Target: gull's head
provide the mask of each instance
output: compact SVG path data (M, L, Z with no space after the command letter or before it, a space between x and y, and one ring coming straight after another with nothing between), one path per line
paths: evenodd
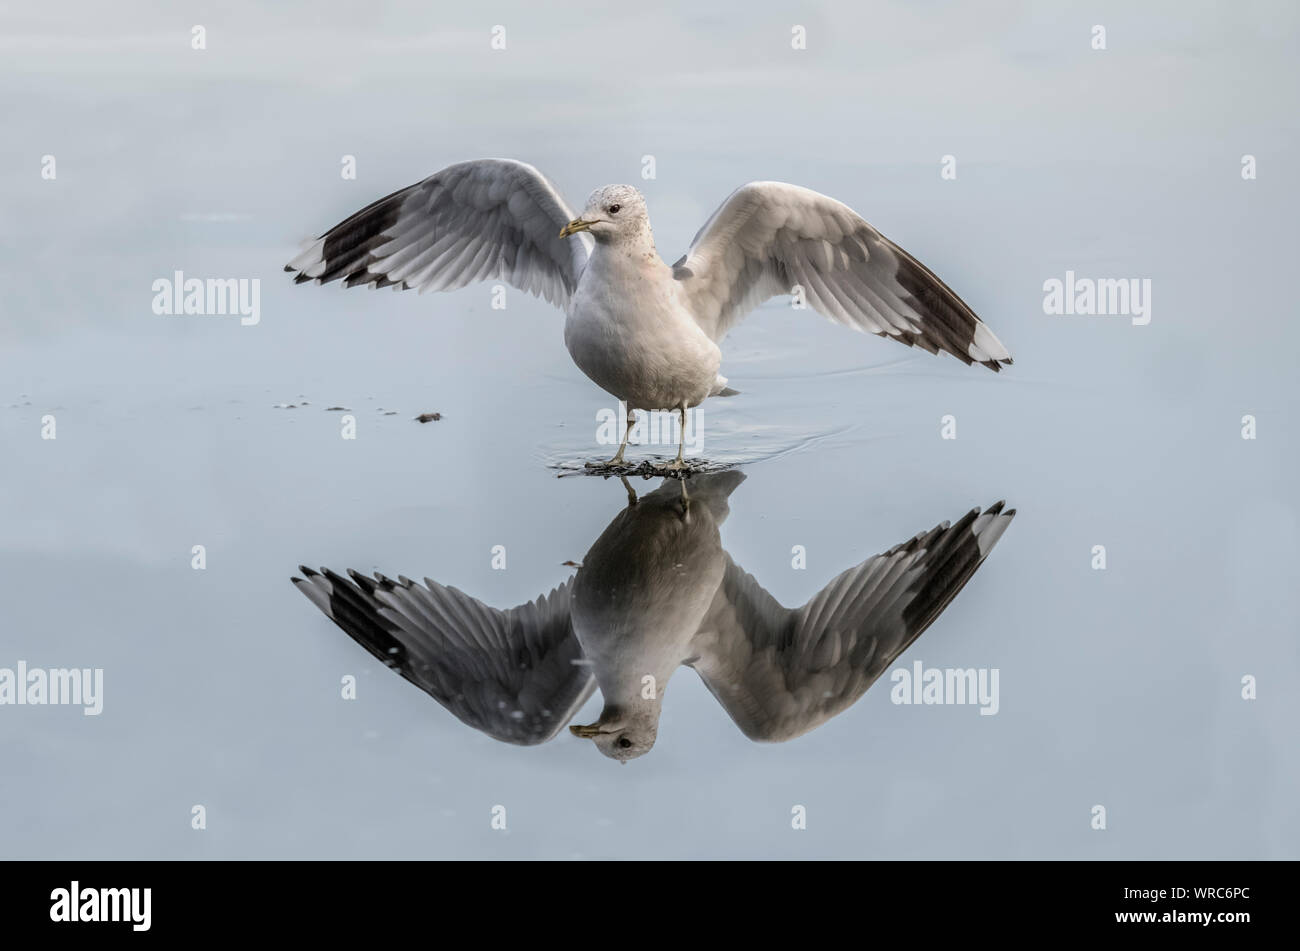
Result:
M580 217L568 223L560 232L560 237L565 238L583 231L591 233L598 242L626 240L649 234L648 214L644 197L637 188L627 185L606 185L592 192Z
M571 725L570 730L573 735L591 740L602 754L623 763L643 755L653 747L657 738L658 710L637 713L617 707L607 705L597 723L589 725Z

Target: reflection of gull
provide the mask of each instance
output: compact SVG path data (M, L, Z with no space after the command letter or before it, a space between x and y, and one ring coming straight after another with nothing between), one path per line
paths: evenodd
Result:
M1008 351L965 303L920 262L880 234L846 205L806 188L775 182L754 182L737 189L709 218L683 257L670 267L657 255L643 195L630 185L609 185L592 192L582 216L576 219L552 185L533 166L496 158L456 164L366 207L322 235L285 267L297 280L448 291L481 280L503 280L566 309L565 343L576 364L591 380L634 409L685 411L711 396L732 394L721 375L719 342L753 308L773 296L798 293L811 308L837 322L995 370L1012 362ZM625 441L610 464L622 463Z
M599 721L589 726L571 726L574 735L592 739L601 752L622 762L642 755L654 745L665 687L678 666L691 666L745 734L753 740L782 741L801 735L848 708L940 614L975 571L1015 515L998 503L982 513L976 508L954 524L944 523L842 573L800 609L784 609L722 550L718 527L728 514L728 497L745 476L733 471L666 483L638 501L629 486L630 501L592 545L574 579L539 600L500 612L451 587L349 572L351 580L328 570L293 579L298 588L362 646L431 695L467 724L507 743L534 744L551 739L599 686L605 703Z

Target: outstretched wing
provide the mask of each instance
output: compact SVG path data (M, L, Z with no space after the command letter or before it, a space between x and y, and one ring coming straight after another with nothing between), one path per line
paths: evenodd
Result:
M320 573L301 567L306 579L293 577L294 584L346 633L378 659L429 694L464 723L502 741L530 746L549 740L564 727L595 689L595 682L570 624L569 582L532 602L500 612L457 590L426 579L423 587L402 576L396 582L377 573L373 579L349 570L347 579L325 568Z
M691 664L745 735L757 741L783 741L802 735L850 707L914 640L934 621L973 574L1015 515L999 501L982 514L975 509L953 525L943 524L842 573L799 610L785 609L729 559L723 582L695 639Z
M934 353L945 351L969 365L976 361L995 371L1013 362L1007 350L956 293L906 251L889 241L846 205L809 189L778 182L754 182L737 189L711 216L674 269L696 321L717 342L750 311L772 296L791 294L796 285L802 288L807 304L825 316L853 328L885 336Z
M582 234L577 241L559 238L560 229L574 216L554 187L532 166L512 160L482 159L451 165L421 182L376 201L326 232L284 268L297 274L295 282L344 280L345 286L365 285L425 290L454 290L476 281L499 279L561 307L566 306L590 252L590 237Z

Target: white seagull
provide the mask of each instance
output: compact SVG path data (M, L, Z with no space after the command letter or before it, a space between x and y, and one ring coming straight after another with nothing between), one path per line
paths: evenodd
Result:
M836 322L996 370L1013 362L1006 348L957 294L910 254L884 237L848 206L807 188L778 182L751 182L734 191L701 228L685 255L669 267L656 251L643 194L630 185L607 185L591 193L581 217L575 217L557 191L536 168L515 160L485 159L458 163L367 206L320 236L286 266L297 281L426 290L452 290L480 280L503 280L566 310L565 343L576 365L595 383L633 410L680 412L684 439L686 411L710 397L734 394L720 373L720 342L753 308L776 295L801 294L805 304ZM606 465L623 464L626 434L617 453ZM681 441L672 468L683 468Z

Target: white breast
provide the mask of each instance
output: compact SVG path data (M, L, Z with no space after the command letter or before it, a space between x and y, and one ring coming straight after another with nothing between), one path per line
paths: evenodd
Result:
M712 392L720 363L720 351L679 302L679 285L661 259L625 254L618 250L605 250L598 245L586 266L571 302L565 329L565 343L576 364L595 383L634 409L672 409L697 405Z

